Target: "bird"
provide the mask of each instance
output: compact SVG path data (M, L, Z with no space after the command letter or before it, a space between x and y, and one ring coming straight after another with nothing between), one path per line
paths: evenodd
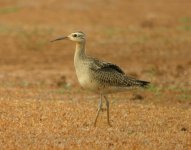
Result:
M68 40L73 41L76 43L76 47L74 57L74 64L77 77L79 82L82 87L100 95L100 99L98 104L98 108L94 122L94 126L96 126L97 120L102 109L102 105L103 99L104 98L106 103L107 117L107 124L111 127L109 110L110 106L109 102L108 97L109 94L128 90L134 88L143 87L141 88L148 87L149 83L151 82L136 79L125 74L125 72L117 65L109 62L103 61L93 57L87 55L85 45L86 47L86 36L83 32L79 31L71 33L67 36L63 36L55 39L50 42L53 42L61 40Z

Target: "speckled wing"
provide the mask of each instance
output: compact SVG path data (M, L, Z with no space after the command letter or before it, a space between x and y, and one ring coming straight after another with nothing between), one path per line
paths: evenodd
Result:
M150 83L146 81L137 80L131 77L128 77L120 67L114 64L105 62L95 59L94 58L94 62L92 62L90 66L91 72L92 75L95 80L102 85L107 86L124 87L134 87L138 86L143 87Z
M118 66L114 64L102 61L99 60L94 58L92 64L92 69L96 70L94 71L98 70L107 71L105 70L109 71L113 72L111 71L117 72L121 74L125 74L125 72Z

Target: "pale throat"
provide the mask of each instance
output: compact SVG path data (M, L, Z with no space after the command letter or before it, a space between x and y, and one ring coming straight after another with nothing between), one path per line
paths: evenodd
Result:
M74 60L80 59L84 59L82 58L86 57L85 46L85 40L81 42L77 42L76 44L76 48L75 53Z

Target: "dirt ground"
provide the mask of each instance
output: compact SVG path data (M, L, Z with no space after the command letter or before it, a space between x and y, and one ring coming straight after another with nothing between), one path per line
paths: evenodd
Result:
M191 2L187 0L163 0L155 2L151 0L122 0L118 1L110 0L99 0L95 1L89 0L78 1L56 0L35 0L31 1L21 0L0 0L0 119L0 146L2 150L15 149L109 149L148 150L191 150L191 10ZM68 41L62 41L55 43L50 43L49 41L60 36L67 35L75 31L84 31L87 36L87 54L119 65L126 73L139 79L150 81L153 85L145 90L135 90L124 93L113 94L109 96L111 107L110 111L112 127L108 126L106 120L106 111L102 111L96 127L92 126L96 114L99 95L83 90L78 83L73 65L73 58L75 47L75 43Z

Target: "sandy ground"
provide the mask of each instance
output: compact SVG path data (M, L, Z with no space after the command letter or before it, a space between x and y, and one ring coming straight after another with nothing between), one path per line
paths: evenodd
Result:
M85 0L81 1L53 0L30 1L20 0L0 1L0 109L0 145L1 149L92 149L103 149L162 150L191 150L191 25L191 3L187 0L160 0L160 2L134 0L108 1L95 1ZM102 111L96 127L92 126L96 113L99 96L81 88L78 83L73 65L73 59L75 44L69 41L50 43L49 41L57 37L81 30L87 34L87 54L120 65L127 74L137 78L152 82L152 86L145 90L135 90L124 93L113 94L109 96L111 107L110 111L112 127L108 126L106 120L106 111Z

